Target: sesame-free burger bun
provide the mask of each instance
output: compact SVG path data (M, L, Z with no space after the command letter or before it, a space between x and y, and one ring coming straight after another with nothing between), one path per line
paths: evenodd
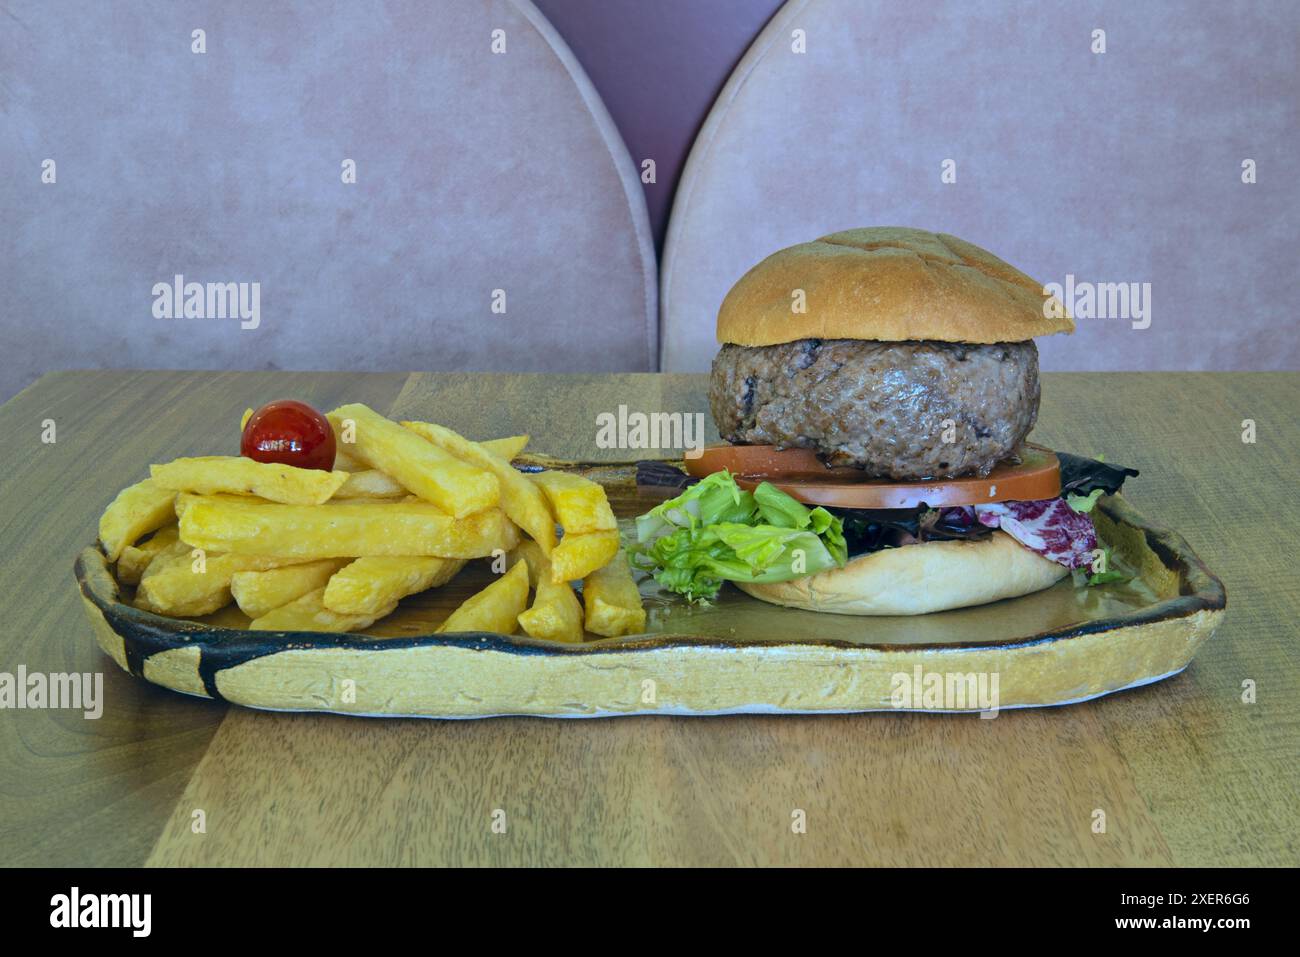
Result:
M1059 332L1073 333L1074 324L1061 302L1044 294L1042 285L982 248L950 235L902 227L872 227L841 232L778 251L749 270L726 295L717 319L717 341L747 346L765 346L805 339L853 339L883 341L926 340L975 343L1019 342ZM802 291L805 311L795 311L797 289Z
M850 615L916 615L975 605L1025 595L1048 587L1067 575L1068 569L1025 548L1005 533L996 529L989 538L976 541L958 540L929 542L884 549L855 558L841 568L834 568L791 581L771 584L735 583L752 597L780 605L820 612Z

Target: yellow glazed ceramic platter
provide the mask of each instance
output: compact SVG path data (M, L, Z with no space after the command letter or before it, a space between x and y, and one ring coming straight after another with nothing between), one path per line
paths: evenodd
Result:
M641 585L648 612L647 633L610 640L592 635L581 646L489 633L435 634L435 629L463 600L489 582L492 573L485 562L473 563L448 585L405 599L397 611L363 634L252 632L234 605L202 620L169 619L134 608L98 547L85 548L76 563L76 576L96 639L105 652L130 673L172 690L262 709L451 718L521 715L584 717L642 714L816 713L908 709L985 710L994 679L998 709L1068 704L1161 680L1182 671L1220 622L1227 602L1223 586L1178 535L1150 524L1118 495L1102 499L1094 513L1100 535L1133 578L1127 583L1075 589L1069 578L1039 593L986 605L916 617L857 618L786 609L757 601L728 586L709 607L690 606L647 579ZM632 518L661 501L663 496L636 487L631 466L572 466L603 484L628 536ZM945 697L926 696L939 675L951 689Z

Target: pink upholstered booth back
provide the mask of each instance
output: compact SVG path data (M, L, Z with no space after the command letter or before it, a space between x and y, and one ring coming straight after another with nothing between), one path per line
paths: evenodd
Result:
M656 362L655 265L644 200L634 166L590 81L548 23L527 0L265 3L260 0L180 3L4 0L0 11L0 399L54 368L650 370ZM178 304L184 312L187 283L239 284L250 314L255 287L259 319L158 318ZM183 275L179 304L156 287Z
M939 0L788 0L738 66L695 143L676 196L661 272L663 368L678 371L707 369L715 350L713 318L726 291L751 265L778 248L858 225L902 225L952 233L991 250L1036 279L1070 292L1079 332L1039 341L1043 367L1050 370L1167 369L1292 369L1300 367L1295 311L1300 295L1300 79L1297 68L1300 4L1279 0L1235 4L1113 0L1088 3Z

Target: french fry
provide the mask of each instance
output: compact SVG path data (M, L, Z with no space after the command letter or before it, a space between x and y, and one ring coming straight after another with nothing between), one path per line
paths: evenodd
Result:
M518 623L530 637L575 643L583 641L582 609L571 587L565 582L552 582L551 563L536 542L523 541L516 551L523 559L522 563L528 568L530 581L536 589L534 600L530 608L518 615Z
M530 435L521 435L483 441L478 443L483 448L494 453L507 461L511 461L520 455L530 440Z
M98 534L109 562L117 561L125 547L133 544L145 535L169 523L173 516L176 492L160 487L151 479L146 479L122 490L108 506L100 517Z
M372 614L404 597L447 583L465 566L465 560L426 557L371 556L359 558L345 566L330 578L325 590L323 602L326 608L339 614L358 615Z
M168 463L151 465L151 477L158 486L176 491L203 494L221 494L250 495L285 504L302 505L323 504L347 481L349 473L338 471L334 472L261 462L241 456L204 456L177 459Z
M482 441L477 444L510 462L520 455L530 440L530 436L526 434ZM346 450L346 444L342 441L340 428L331 423L336 435L336 457L335 468L350 471L360 471L368 469L366 465L350 455ZM251 414L251 409L247 414Z
M496 581L468 599L436 630L440 633L467 632L491 632L508 635L513 634L518 628L518 616L526 609L529 590L529 579L526 562L517 563Z
M379 415L365 405L355 403L342 406L327 415L329 420L342 436L348 433L343 424L350 419L355 427L355 443L343 446L351 456L390 475L405 488L458 519L497 505L500 500L500 483L492 473L463 461L411 431Z
M344 449L336 445L336 454L333 468L339 471L356 472L368 470L368 466L363 462L352 455Z
M359 615L341 615L326 608L323 603L325 588L320 587L283 606L253 620L248 628L252 630L293 632L307 631L341 633L355 631L368 627L377 620L391 613L397 607L395 602L373 614Z
M348 559L324 559L305 563L264 570L235 572L232 577L230 587L233 598L241 610L252 620L260 617L299 598L305 594L325 586L332 575L347 563Z
M176 495L175 506L175 513L178 521L182 519L186 510L192 503L202 501L224 501L239 504L259 503L264 504L274 504L265 499L252 496L247 496L228 494L204 495L196 493L182 492Z
M348 473L347 479L334 494L334 499L380 499L405 497L409 492L389 475L377 469L364 469Z
M644 631L646 616L641 597L625 555L620 554L607 564L595 570L583 582L583 593L586 630L603 636L615 637Z
M618 530L611 530L571 535L565 534L551 555L553 582L567 582L585 578L597 569L605 565L618 553L620 546ZM182 526L182 538L186 537Z
M183 558L188 562L193 548L179 539L165 546L154 556L149 565L155 570L155 574L168 564L176 562ZM147 568L141 575L142 580L149 573Z
M207 554L196 557L192 546L180 541L156 557L142 576L136 595L136 606L146 610L171 616L193 617L211 614L232 601L231 582L234 574L243 571L264 570L291 563L281 558L253 555Z
M555 519L546 501L545 495L506 459L444 427L428 422L403 421L401 425L459 459L492 473L500 483L501 506L509 518L540 545L544 553L549 555L556 543Z
M255 412L252 408L246 408L241 418L240 427L241 436L245 429L249 420Z
M167 525L155 532L152 537L138 545L130 545L123 549L117 563L116 578L120 584L138 584L143 574L153 559L178 540L178 528L174 525Z
M180 521L180 540L215 553L266 555L303 560L374 555L427 556L450 558L472 558L488 556L496 549L512 549L518 540L518 531L499 508L490 508L458 520L428 502L347 502L322 506L303 506L198 498L187 503Z
M572 473L548 470L528 476L532 481L543 490L566 534L580 534L617 529L617 523L603 487L597 483Z
M336 446L334 469L352 472L368 470L369 466L349 451L355 448L354 444L344 442L342 433L341 422L329 421L335 436Z

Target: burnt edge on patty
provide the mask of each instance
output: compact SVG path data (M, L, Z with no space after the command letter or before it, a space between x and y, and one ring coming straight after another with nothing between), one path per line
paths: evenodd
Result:
M1014 452L1035 425L1040 396L1037 348L1033 341L980 344L921 341L889 342L805 339L777 345L754 347L726 344L714 359L708 400L721 437L735 444L763 444L814 449L827 465L858 467L872 475L901 481L985 474ZM948 419L956 435L953 442L942 441Z

